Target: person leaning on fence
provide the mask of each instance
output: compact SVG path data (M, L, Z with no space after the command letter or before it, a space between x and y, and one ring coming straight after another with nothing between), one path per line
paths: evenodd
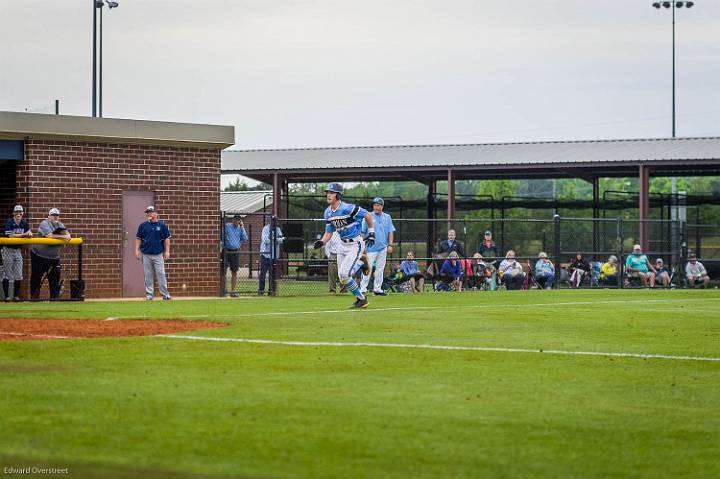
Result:
M460 258L464 258L465 254L464 247L462 243L456 240L456 233L454 229L449 229L447 233L447 240L443 241L439 244L439 248L438 253L443 254L443 253L448 254L451 252L456 252Z
M570 286L573 288L579 288L583 278L591 272L592 268L588 261L584 257L581 253L577 253L575 257L571 259L570 264L568 268L570 272Z
M546 289L552 289L555 278L555 265L548 259L548 255L544 252L539 252L538 259L535 263L534 272L537 283Z
M333 294L337 294L338 272L337 257L339 242L340 244L340 235L335 231L325 245L323 250L325 255L328 260L328 283L329 293ZM318 235L317 239L321 239L321 235Z
M507 290L521 289L524 281L525 275L523 271L522 266L516 259L516 252L510 249L506 254L505 259L500 264L498 271Z
M451 288L458 292L462 291L462 279L463 275L458 253L454 251L449 253L447 258L443 263L440 270L440 282L437 288L439 290L443 290L447 291Z
M497 247L493 240L493 238L491 230L485 230L483 240L479 248L479 252L487 263L489 260L494 266L498 266L497 258L501 255L499 255Z
M665 267L664 262L662 258L657 258L655 264L655 275L656 281L662 284L663 288L667 288L671 287L671 273L668 268Z
M20 301L20 292L21 282L23 278L23 261L21 247L20 245L5 245L2 249L2 284L5 301L11 301L10 288L10 281L13 281L13 291L12 298L16 301ZM13 217L7 220L5 227L5 235L10 238L32 238L33 235L31 231L27 220L23 218L24 210L21 205L15 205L13 212Z
M643 287L653 288L655 283L655 273L653 268L646 255L642 253L642 247L637 243L633 248L633 253L628 255L625 265L628 278L639 278Z
M237 286L237 273L239 269L240 259L240 249L243 242L248 240L248 236L244 228L244 225L240 215L234 215L231 222L225 223L225 231L223 249L226 261L226 268L229 268L231 272L231 291L230 295L234 297L238 297Z
M62 284L61 279L60 245L54 245L34 244L31 249L31 299L39 299L40 290L43 278L47 273L49 291L51 301L59 298ZM60 209L52 208L49 212L48 217L41 222L38 228L37 236L41 238L58 239L68 241L72 238L60 219Z
M616 256L612 255L608 259L608 261L602 264L599 274L600 286L618 286L618 274L617 267L618 261Z
M147 220L138 226L135 244L135 253L137 258L142 261L146 296L146 300L151 301L154 297L154 276L157 276L158 287L162 296L163 300L172 300L168 288L164 262L170 258L170 242L171 234L169 228L162 222L158 220L157 212L154 206L149 206L144 210Z
M688 257L688 262L685 268L686 278L689 286L693 287L697 284L699 284L703 287L707 287L709 283L710 279L706 269L702 263L697 260L697 256L691 253Z
M275 227L274 235L271 235L271 224L266 224L263 228L261 234L260 257L260 267L259 276L258 293L261 297L265 292L266 277L272 265L273 260L278 260L280 253L280 247L284 241L284 236L279 226ZM274 241L274 248L271 246Z
M400 265L400 271L402 274L402 280L409 282L412 292L418 291L419 292L424 292L424 275L419 270L418 262L415 259L413 251L408 251L406 258Z

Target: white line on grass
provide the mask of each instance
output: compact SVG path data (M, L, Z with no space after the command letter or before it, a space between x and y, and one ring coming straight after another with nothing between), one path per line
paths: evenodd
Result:
M363 342L313 342L291 341L281 341L258 339L226 338L179 335L160 335L166 338L204 341L231 342L263 344L297 346L357 347L403 348L416 349L450 350L467 351L526 353L536 353L562 355L595 356L626 357L634 358L663 359L690 361L720 361L720 358L710 357L680 356L653 354L580 351L552 350L534 349L487 347L453 346L414 344L375 343Z
M64 336L38 334L20 333L14 332L0 332L0 335L5 335L23 337L30 337L50 339L70 339L70 337Z

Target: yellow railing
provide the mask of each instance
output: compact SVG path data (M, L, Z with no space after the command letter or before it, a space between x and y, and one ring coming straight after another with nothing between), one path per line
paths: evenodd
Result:
M73 238L69 240L64 240L48 238L0 238L0 245L30 245L34 244L55 245L79 245L83 244L83 238Z

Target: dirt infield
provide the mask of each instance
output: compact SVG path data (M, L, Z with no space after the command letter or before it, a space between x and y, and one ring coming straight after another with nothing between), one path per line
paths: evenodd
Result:
M0 319L0 341L37 340L46 340L84 338L146 336L210 328L218 328L228 326L223 323L177 320L51 320L29 319Z

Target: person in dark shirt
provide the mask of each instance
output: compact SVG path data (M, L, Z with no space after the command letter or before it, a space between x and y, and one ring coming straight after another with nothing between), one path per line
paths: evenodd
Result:
M456 240L456 233L454 229L449 229L447 233L447 240L441 242L439 246L439 254L445 253L456 252L460 258L464 258L465 254L464 247L462 243Z
M591 269L591 266L581 253L577 253L575 257L571 259L568 269L570 273L570 279L571 287L575 288L579 288L582 281L583 277L590 273Z
M170 230L163 222L159 221L154 206L148 206L145 210L148 220L139 225L136 237L136 257L142 260L143 265L146 296L146 300L154 300L154 285L153 276L157 275L159 290L164 300L171 300L167 285L167 281L164 266L164 261L170 258Z
M5 301L10 301L11 297L16 301L20 301L20 292L21 282L23 278L23 259L20 245L5 245L2 249L2 264L3 275L2 284ZM13 217L7 220L5 227L5 236L9 238L32 238L33 235L31 231L27 220L23 218L24 212L22 205L15 205L13 212ZM10 281L13 281L13 288L12 295L10 295Z
M655 266L656 282L660 282L663 286L663 288L667 288L671 286L671 274L667 267L665 267L664 262L662 258L657 258Z
M484 237L483 241L480 245L478 252L481 254L483 259L491 264L496 267L499 265L499 255L497 247L493 240L492 233L489 229L484 232Z

